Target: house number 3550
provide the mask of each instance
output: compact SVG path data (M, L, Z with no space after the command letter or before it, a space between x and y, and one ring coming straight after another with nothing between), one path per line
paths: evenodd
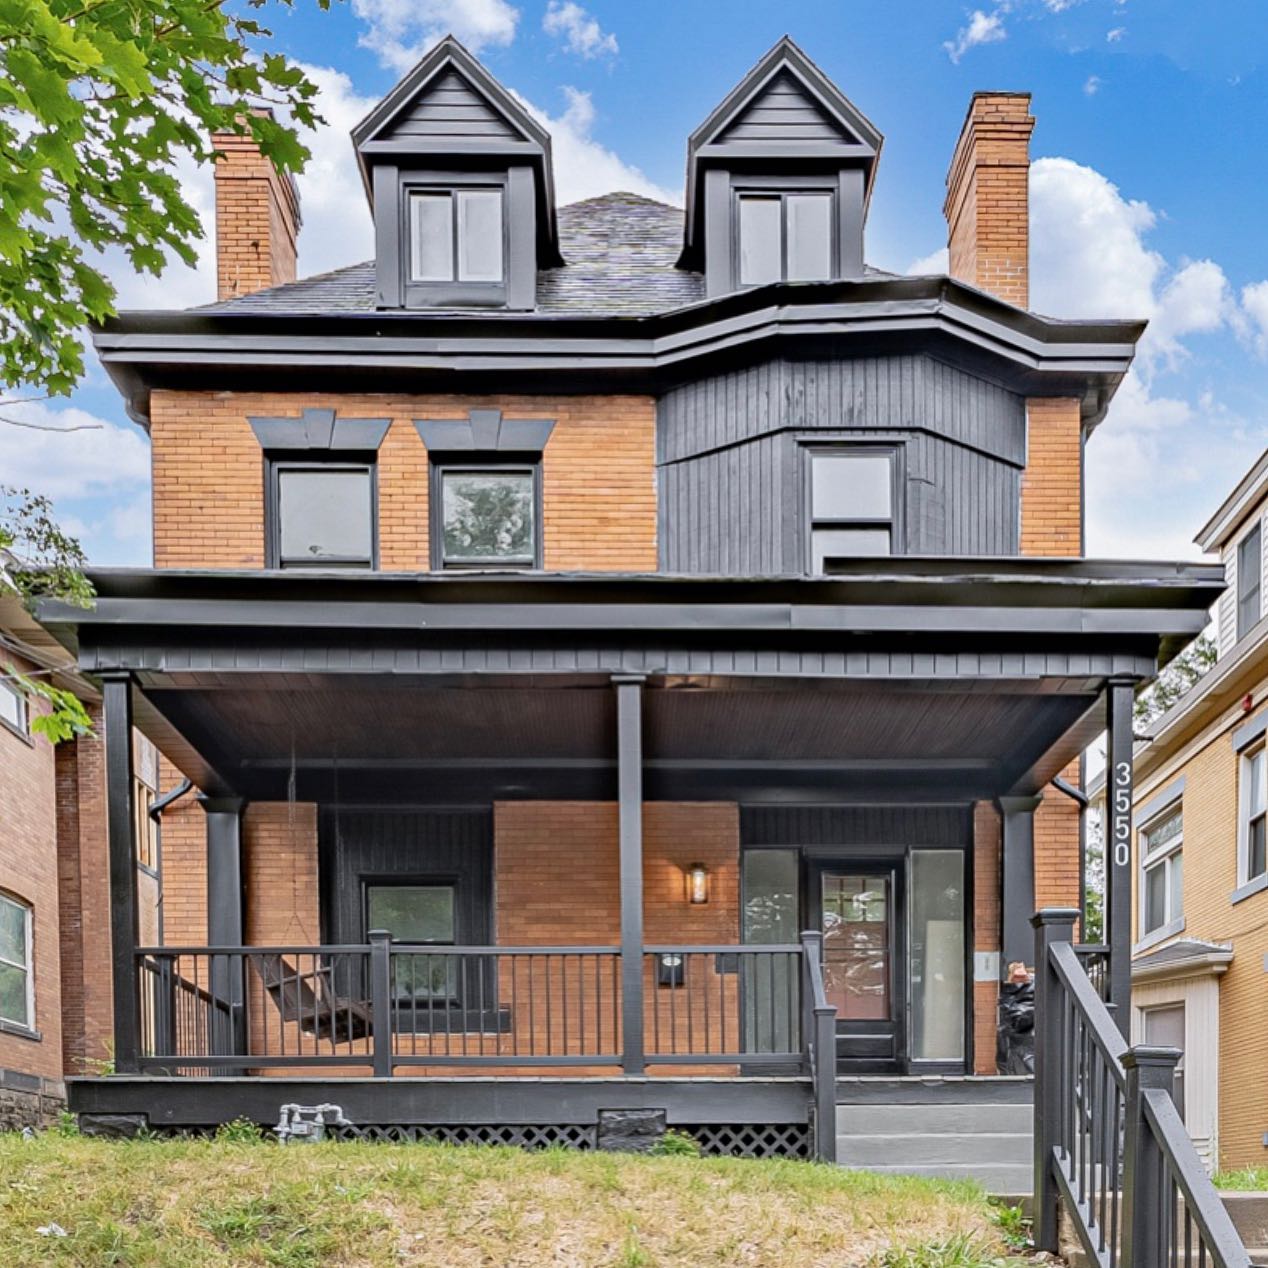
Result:
M1116 866L1125 867L1130 863L1131 764L1123 761L1114 764L1113 793L1113 831L1114 861Z

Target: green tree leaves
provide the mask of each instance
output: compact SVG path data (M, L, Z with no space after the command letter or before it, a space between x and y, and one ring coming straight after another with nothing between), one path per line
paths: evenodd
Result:
M251 12L291 5L293 0L250 0L245 8L219 0L0 0L0 377L7 385L34 384L53 394L69 392L83 372L81 328L113 314L115 293L95 253L118 247L137 271L159 275L170 255L192 263L203 230L173 173L179 159L212 160L211 135L217 132L249 133L283 170L298 171L309 156L295 130L316 124L316 86L285 56L262 48L272 34Z

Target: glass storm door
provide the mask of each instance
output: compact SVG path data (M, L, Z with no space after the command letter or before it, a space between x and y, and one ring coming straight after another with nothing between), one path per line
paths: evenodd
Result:
M897 962L902 941L899 926L899 870L893 865L838 866L827 864L818 869L816 888L823 939L823 971L827 1000L837 1008L837 1062L841 1072L885 1072L898 1069L903 1058L900 1026L905 968Z

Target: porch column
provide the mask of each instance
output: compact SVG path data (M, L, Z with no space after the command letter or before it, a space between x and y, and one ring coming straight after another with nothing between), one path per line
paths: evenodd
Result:
M209 945L241 947L244 943L244 901L241 832L242 799L199 794L197 798L206 816L207 895L207 940ZM244 963L241 958L212 957L208 984L213 995L228 1004L230 1025L227 1033L215 1036L217 1051L233 1054L245 1051L245 988Z
M102 704L109 887L114 1049L114 1068L120 1075L138 1072L139 1016L135 953L138 937L138 914L135 853L133 837L133 779L131 677L126 673L113 673L102 676Z
M998 801L1002 822L1001 867L1001 975L1007 977L1008 965L1016 961L1029 964L1034 948L1034 937L1030 922L1036 910L1035 889L1034 830L1034 813L1042 801L1042 795L1000 797Z
M1132 906L1132 804L1134 792L1133 731L1135 684L1134 680L1114 679L1107 686L1106 822L1103 832L1106 884L1105 907L1105 940L1109 949L1108 1000L1113 1009L1118 1027L1125 1039L1130 1036L1130 993Z
M625 1074L645 1073L643 1001L643 942L642 755L641 718L643 675L624 675L612 677L617 692L619 845L623 1066Z

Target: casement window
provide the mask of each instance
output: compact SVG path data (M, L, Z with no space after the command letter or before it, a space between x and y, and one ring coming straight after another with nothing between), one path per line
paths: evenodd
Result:
M365 885L366 930L385 930L391 934L394 942L409 947L445 947L455 945L456 886L451 883L375 883ZM439 953L435 955L418 954L394 956L394 993L398 999L453 1000L458 996L460 976L456 957Z
M1179 931L1183 917L1183 817L1181 807L1175 806L1142 828L1140 834L1140 931L1142 939L1150 935L1166 936L1166 932Z
M1268 808L1268 750L1261 744L1242 755L1240 760L1239 815L1239 885L1247 885L1268 874L1268 838L1266 834L1266 812Z
M158 826L150 813L155 801L155 791L138 778L134 780L133 812L134 816L134 828L133 832L136 857L139 866L156 873L158 865Z
M269 566L278 568L371 569L377 566L376 488L374 463L363 461L275 461L270 464L270 535Z
M1242 639L1261 618L1262 559L1262 547L1261 528L1257 525L1238 543L1237 554L1236 595L1237 601L1237 640Z
M32 909L30 905L15 897L0 893L0 1030L6 1025L28 1031L35 1030L35 1005L34 998Z
M440 569L505 568L541 567L540 465L534 464L482 464L436 463L432 465L433 567Z
M826 190L739 191L735 197L735 222L737 271L740 287L757 286L780 281L823 281L833 277L835 194Z
M895 552L896 455L895 451L845 447L809 450L810 568L814 574L832 574L834 561L861 556L886 556Z
M472 297L479 295L481 288L502 288L506 281L506 256L505 191L501 186L480 186L469 188L430 188L410 190L407 196L407 283L422 288L417 294L426 299L427 287L438 288L437 299L457 288L471 288Z
M28 702L25 694L17 684L9 680L0 673L0 723L20 736L30 738L30 722Z

